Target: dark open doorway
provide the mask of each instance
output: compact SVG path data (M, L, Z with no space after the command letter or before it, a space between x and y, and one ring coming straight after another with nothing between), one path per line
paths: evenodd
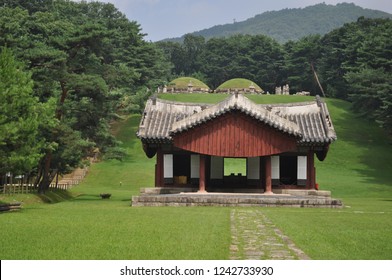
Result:
M295 156L281 156L280 159L280 183L286 185L296 185L297 183L297 170L298 166L297 157Z
M173 173L175 184L186 184L190 182L190 173L191 175L190 168L190 155L173 155Z

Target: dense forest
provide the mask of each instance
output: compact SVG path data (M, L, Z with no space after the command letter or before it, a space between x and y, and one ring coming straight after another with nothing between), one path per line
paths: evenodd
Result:
M143 103L151 88L155 88L169 72L169 66L165 62L161 52L151 43L144 41L139 24L130 21L112 5L95 2L76 2L65 0L37 0L33 1L17 0L6 0L0 8L0 44L1 48L0 63L0 163L0 175L10 172L17 174L35 173L40 192L45 192L56 174L64 174L81 164L83 159L98 151L107 157L120 158L123 152L110 132L110 122L118 116L119 111L135 110L139 111L144 107Z
M237 35L226 38L213 38L207 41L204 37L187 34L182 42L146 42L138 24L129 20L111 4L96 2L75 2L67 0L5 0L0 8L0 177L4 179L6 173L33 175L40 192L45 192L56 174L63 174L82 164L86 158L97 153L104 157L121 159L123 152L110 132L110 123L125 113L142 111L145 100L160 86L179 76L192 76L206 82L211 88L215 88L226 80L239 77L251 79L266 91L273 92L276 86L290 84L291 94L302 90L351 101L355 110L376 121L392 134L392 97L391 93L392 39L392 20L359 18L356 22L347 24L323 36L313 35L282 44L271 38L263 35Z
M237 34L264 35L268 36L276 40L280 43L285 43L291 40L297 40L305 36L317 34L324 35L329 32L344 25L344 24L356 21L358 17L375 18L392 18L391 14L385 12L363 8L351 3L343 3L335 5L330 5L323 3L303 8L285 9L277 11L268 11L245 20L228 24L218 25L205 29L191 33L192 35L201 36L207 39L221 37L229 37ZM184 36L179 38L165 39L171 41L182 42Z

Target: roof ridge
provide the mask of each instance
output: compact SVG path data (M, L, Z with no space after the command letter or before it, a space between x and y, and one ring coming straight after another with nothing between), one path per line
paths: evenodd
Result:
M316 100L313 100L311 101L293 102L289 103L275 103L261 104L257 104L258 106L263 107L288 107L303 106L312 105L316 104L317 101Z
M258 106L258 105L243 95L241 94L233 94L224 100L188 117L173 123L172 129L170 130L170 134L174 134L182 131L204 122L224 114L229 111L233 110L238 110L253 118L281 131L297 136L301 136L300 128L295 122L272 113L268 108Z
M158 98L156 98L156 101L162 103L171 105L175 105L192 106L210 106L214 104L208 103L197 103L189 102L175 101L169 100ZM148 98L151 99L153 98Z

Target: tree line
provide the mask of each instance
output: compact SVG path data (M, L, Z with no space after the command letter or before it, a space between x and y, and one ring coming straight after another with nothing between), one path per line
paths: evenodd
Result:
M316 73L326 95L352 101L355 109L376 120L390 132L392 131L391 110L391 95L392 31L391 20L360 18L357 22L348 24L323 36L310 36L282 45L267 36L236 35L228 38L213 38L207 41L202 36L186 35L183 43L163 42L146 42L140 26L135 22L129 20L111 4L96 2L61 0L4 0L0 8L0 177L3 181L7 172L34 176L39 192L45 192L56 174L64 174L83 164L84 160L98 152L105 157L121 159L125 154L110 132L110 122L121 117L121 113L139 112L143 110L145 100L160 86L179 76L192 76L203 81L213 89L230 78L247 78L257 83L266 91L273 92L276 86L289 84L292 92L306 90L318 95L322 92L315 78Z
M355 110L367 117L375 120L392 135L392 86L391 82L392 50L392 19L369 19L361 17L355 22L346 24L342 27L334 30L324 36L312 35L304 37L299 40L280 44L275 40L263 35L236 35L225 38L212 38L207 41L202 37L189 34L185 35L183 43L173 42L156 42L157 46L162 49L166 57L172 64L172 75L177 76L192 76L200 79L207 83L211 88L215 88L228 79L240 77L252 80L262 87L264 91L274 93L275 87L289 83L291 92L309 91L314 95L319 94L351 101Z

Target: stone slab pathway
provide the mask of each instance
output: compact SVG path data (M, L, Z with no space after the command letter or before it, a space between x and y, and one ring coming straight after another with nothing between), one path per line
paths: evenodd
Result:
M233 209L231 212L231 230L232 240L230 248L230 260L258 260L262 259L267 260L306 260L310 258L303 252L286 236L263 214L261 210L247 209Z

